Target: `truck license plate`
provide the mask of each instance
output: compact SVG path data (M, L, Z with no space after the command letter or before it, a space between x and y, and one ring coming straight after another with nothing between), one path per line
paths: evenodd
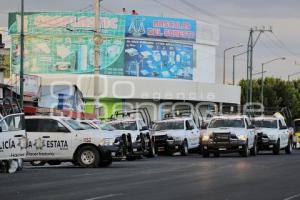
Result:
M114 153L113 151L111 154L112 157L115 157L116 155L115 151Z
M219 148L220 151L226 151L228 149L224 148Z
M159 146L158 151L164 151L166 149L164 147L160 147Z
M136 152L137 152L137 148L133 148L133 151Z

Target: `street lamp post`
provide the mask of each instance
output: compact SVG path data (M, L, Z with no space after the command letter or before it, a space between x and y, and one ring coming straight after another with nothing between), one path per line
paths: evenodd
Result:
M247 53L247 51L242 53L234 55L233 56L233 73L232 77L233 79L232 82L234 86L235 84L235 62L237 57L243 55Z
M231 47L224 50L224 56L223 71L223 84L227 83L226 82L226 52L232 49L239 48L243 46L242 44L238 44L236 45Z
M21 0L21 23L20 40L20 74L20 92L19 90L20 96L20 105L21 109L23 109L24 101L24 67L24 0Z
M268 61L264 63L262 63L261 79L261 104L264 105L264 72L265 74L264 70L264 66L275 61L280 60L284 60L287 58L283 57L281 57L279 58L273 59Z

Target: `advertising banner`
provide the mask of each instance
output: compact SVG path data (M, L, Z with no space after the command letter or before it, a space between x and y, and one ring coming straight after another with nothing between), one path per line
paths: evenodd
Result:
M193 20L182 19L168 18L158 17L142 16L136 15L138 16L130 16L130 15L126 17L126 37L143 38L147 38L170 39L177 40L196 41L196 22Z
M24 31L26 35L57 35L61 34L74 35L93 35L94 33L95 16L93 12L29 12L25 13L24 22ZM124 37L125 27L125 16L121 15L118 15L106 12L101 12L101 29L99 30L103 36ZM9 34L20 34L21 20L20 15L17 13L9 13Z
M94 43L93 38L94 34L93 30L94 22L94 18L93 13L72 13L68 12L64 13L53 12L49 13L25 13L25 50L24 65L25 73L78 73L93 73L94 69ZM102 11L101 18L101 30L104 40L100 47L100 64L102 73L112 75L123 75L124 52L125 38L125 16L106 13ZM20 23L19 16L15 13L11 13L9 17L10 24L9 31L12 36L12 72L18 73L20 66L20 60L19 31Z
M148 41L132 40L126 40L125 55L125 75L130 76L152 77L159 78L165 78L182 79L193 80L193 45L180 44L163 42Z

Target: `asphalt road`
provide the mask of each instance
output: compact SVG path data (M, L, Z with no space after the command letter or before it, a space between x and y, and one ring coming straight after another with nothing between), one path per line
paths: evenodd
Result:
M223 156L219 158L203 158L196 154L185 157L178 156L170 157L159 157L152 159L145 159L132 162L115 162L110 168L90 169L86 169L75 167L67 163L63 166L47 167L27 167L21 172L12 175L4 174L0 174L0 200L33 200L37 199L66 200L99 200L103 199L112 200L158 200L162 199L179 200L197 200L201 199L206 200L251 200L255 199L268 200L293 200L300 199L300 150L290 155L285 155L283 151L280 156L274 156L270 154L262 155L256 157L242 158L235 154Z

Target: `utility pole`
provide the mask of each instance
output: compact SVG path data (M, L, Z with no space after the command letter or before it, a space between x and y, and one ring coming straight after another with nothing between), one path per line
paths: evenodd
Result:
M102 44L103 40L100 30L101 29L100 12L100 4L101 0L94 0L94 9L95 15L94 34L94 79L94 88L95 108L95 113L97 116L98 117L100 113L99 112L99 97L98 90L100 83L100 45Z
M23 100L24 90L24 0L21 0L21 23L20 40L20 59L20 106L22 110L23 108L23 104L24 104Z
M253 88L252 84L253 68L253 52L254 48L258 41L262 33L267 32L272 32L272 28L267 29L264 27L260 29L256 28L252 28L250 29L248 42L247 49L247 103L250 104L252 103L253 99ZM254 37L254 33L256 33L257 32L258 34L255 39Z

